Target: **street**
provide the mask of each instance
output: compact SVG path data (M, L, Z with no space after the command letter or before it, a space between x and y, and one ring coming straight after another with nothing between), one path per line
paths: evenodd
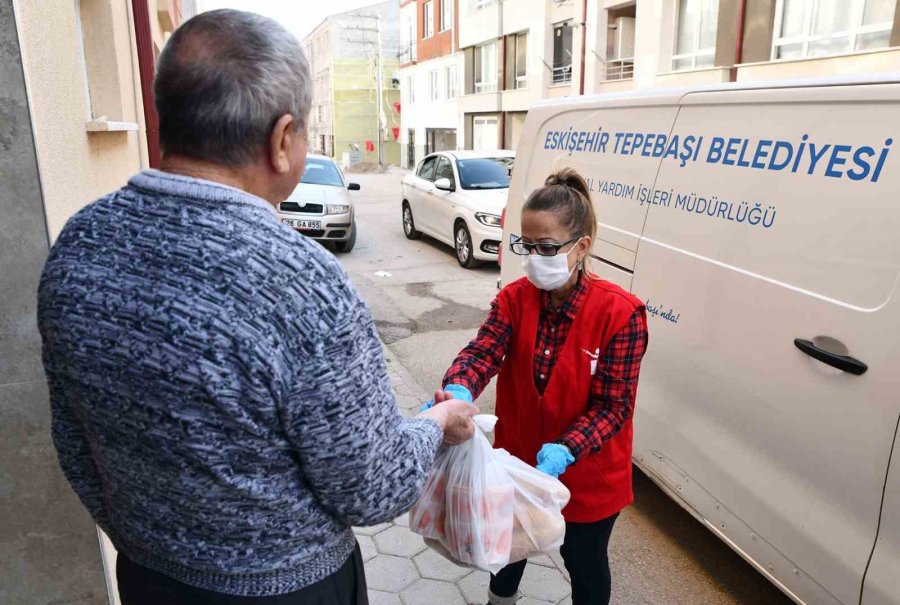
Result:
M353 252L338 255L355 285L372 310L381 339L425 393L438 389L443 374L456 354L476 332L497 290L498 266L489 264L470 271L459 267L450 248L426 237L415 242L404 238L400 217L400 172L396 169L386 174L347 175L350 181L360 183L363 189L354 195L359 238ZM634 472L635 504L623 511L613 533L610 556L613 578L613 602L627 604L684 604L790 603L789 599L640 473ZM482 412L492 412L495 404L492 387L477 402Z

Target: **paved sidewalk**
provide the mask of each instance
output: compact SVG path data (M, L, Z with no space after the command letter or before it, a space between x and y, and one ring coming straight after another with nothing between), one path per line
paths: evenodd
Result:
M426 546L421 537L408 530L408 517L404 515L393 522L355 530L364 558L371 605L449 605L486 604L489 573L457 566ZM523 594L518 605L571 605L571 588L559 554L555 553L531 559L519 590ZM431 399L408 373L391 351L385 348L389 372L401 411L407 416L414 416L424 400Z

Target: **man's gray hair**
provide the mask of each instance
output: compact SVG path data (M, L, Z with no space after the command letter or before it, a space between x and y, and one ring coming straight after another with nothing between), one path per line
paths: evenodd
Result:
M268 145L273 127L281 115L292 114L298 131L306 126L312 100L312 90L309 65L297 38L274 20L252 13L226 9L201 13L185 23L173 33L159 58L154 86L157 110L160 121L160 143L164 153L238 166L255 162Z

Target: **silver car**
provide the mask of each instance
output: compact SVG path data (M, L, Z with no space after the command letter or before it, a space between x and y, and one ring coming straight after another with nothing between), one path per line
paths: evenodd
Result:
M298 185L288 198L278 205L277 211L281 221L306 236L322 242L332 242L338 252L348 252L353 249L356 241L356 227L353 204L349 191L360 191L359 184L347 182L339 166L329 157L309 154L307 158L305 171Z

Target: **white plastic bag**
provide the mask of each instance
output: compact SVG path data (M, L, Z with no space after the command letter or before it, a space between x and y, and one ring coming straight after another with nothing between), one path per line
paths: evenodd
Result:
M570 499L570 493L567 487L557 479L538 470L502 449L494 449L493 454L498 461L502 463L515 485L513 514L514 518L513 535L509 563L513 563L541 553L550 551L560 546L564 540L566 526L562 511Z
M458 446L442 447L419 501L410 511L410 529L424 537L428 545L455 563L495 573L508 564L559 546L564 538L565 524L561 511L569 499L569 492L561 482L533 468L501 449L493 450L484 433L493 431L497 416L479 415L474 419L478 429L472 440Z
M475 416L475 422L478 427L472 439L458 446L444 446L439 453L420 499L410 512L410 526L413 531L441 545L437 550L458 564L475 567L496 573L509 562L512 538L514 485L508 473L493 455L493 450L483 431L492 429L497 417Z

